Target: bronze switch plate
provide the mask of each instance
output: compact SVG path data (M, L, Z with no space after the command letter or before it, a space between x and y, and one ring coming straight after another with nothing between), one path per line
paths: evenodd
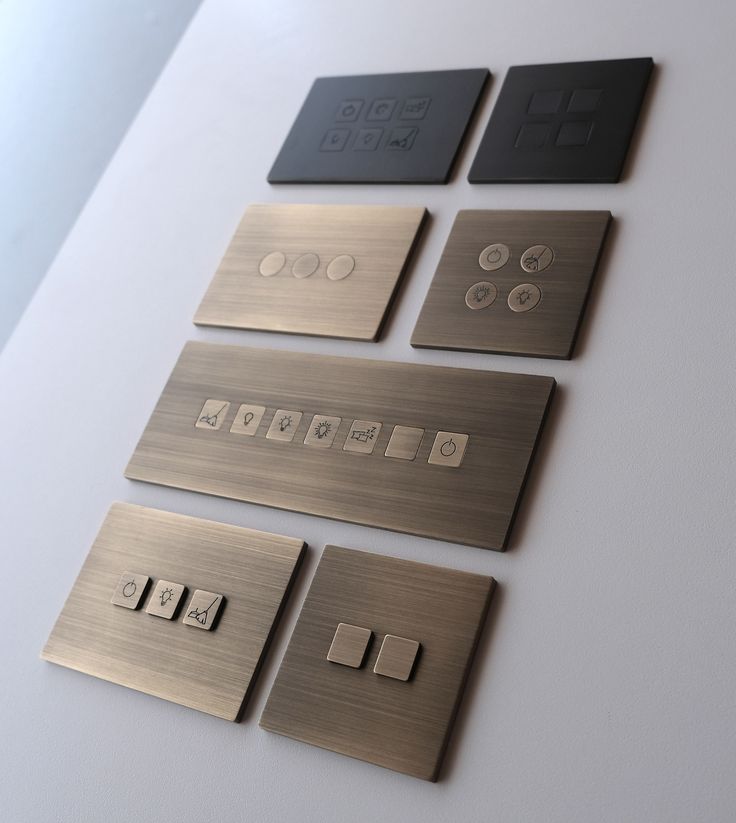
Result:
M249 206L194 318L195 324L364 340L377 340L427 214L423 207L270 204Z
M129 478L485 548L504 549L555 383L550 377L478 371L191 342L186 344L125 472ZM266 410L255 433L245 438L230 430L241 407L263 406ZM215 412L230 403L220 426L197 426L209 399ZM344 448L354 442L362 449Z
M465 210L458 213L413 333L411 343L413 347L448 349L566 359L571 357L591 286L611 220L610 211L515 211Z
M423 779L436 781L495 585L494 578L327 545L318 566L259 724L265 729ZM375 636L362 666L336 665L327 658L338 623L370 628Z
M128 504L114 503L107 516L41 654L43 659L235 722L247 698L305 548L304 541ZM140 605L148 598L146 608L118 608L111 600L123 573L131 568L157 582L142 598ZM186 608L176 610L186 598Z

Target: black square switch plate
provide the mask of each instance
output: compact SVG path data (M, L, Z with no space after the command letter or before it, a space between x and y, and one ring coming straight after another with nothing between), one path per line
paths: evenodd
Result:
M487 69L460 70L323 78L315 81L268 176L270 183L446 183L489 73Z
M564 359L570 358L611 217L608 211L502 211L466 210L458 213L412 336L411 346Z
M653 66L652 58L629 59L511 67L507 75L468 177L470 183L551 182L618 182L620 177Z

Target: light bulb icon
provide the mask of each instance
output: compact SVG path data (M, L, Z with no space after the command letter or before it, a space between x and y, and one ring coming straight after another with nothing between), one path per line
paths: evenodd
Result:
M247 426L246 427L250 424L254 417L254 413L252 412L246 412L244 416L244 426Z

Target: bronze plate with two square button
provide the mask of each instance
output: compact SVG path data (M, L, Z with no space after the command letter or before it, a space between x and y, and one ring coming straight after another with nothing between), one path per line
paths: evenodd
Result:
M125 471L129 478L486 548L504 549L556 381L549 377L448 368L191 342L186 345ZM253 408L266 409L255 423Z
M570 359L611 219L608 211L509 211L465 210L458 213L413 333L411 344L415 347L449 349L565 359Z
M328 545L324 551L260 721L262 728L427 780L436 780L495 585L493 578Z
M237 720L253 683L306 544L300 540L118 502L111 507L41 655L46 660L232 721Z
M377 340L426 216L424 207L317 205L274 204L249 206L194 318L195 324L365 340Z

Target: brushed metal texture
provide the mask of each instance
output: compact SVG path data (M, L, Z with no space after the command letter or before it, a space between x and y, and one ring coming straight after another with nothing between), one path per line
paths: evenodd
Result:
M259 723L265 729L423 779L436 781L495 584L493 578L334 546L325 548ZM338 622L371 628L375 637L361 669L335 665L326 658ZM416 640L421 648L408 681L373 673L382 642L387 634Z
M189 342L185 347L127 467L125 476L134 479L485 548L504 549L555 382L551 378ZM438 431L465 433L469 437L460 468L428 464L427 460ZM425 429L423 440L413 461L385 457L386 446L396 425ZM383 424L372 454L347 451L343 448L353 420L377 421ZM242 402L268 408L255 437L230 435L230 418ZM335 416L341 421L330 449L305 445L304 439L315 414ZM277 409L299 410L303 416L291 443L265 437ZM208 397L231 401L229 416L218 430L196 428L195 423Z
M256 205L249 206L195 315L195 324L374 341L379 335L427 214L426 209L417 207L286 204Z
M201 711L232 721L238 720L305 548L304 541L124 503L113 503L40 656L46 660ZM122 571L132 568L156 580L177 581L193 592L200 588L225 595L214 631L196 631L178 620L162 620L142 608L133 611L116 607L109 602Z
M458 213L412 335L411 346L564 359L571 359L593 279L612 217L609 211L559 211L463 210ZM541 293L541 300L530 310L511 310L508 300L516 286L532 283ZM508 246L510 255L506 263L491 271L479 264L479 256L491 244ZM477 307L466 301L471 287L482 285L489 280L497 290L498 298L478 302ZM533 271L529 261L523 261L531 252L545 246L552 250L538 261L539 271Z

